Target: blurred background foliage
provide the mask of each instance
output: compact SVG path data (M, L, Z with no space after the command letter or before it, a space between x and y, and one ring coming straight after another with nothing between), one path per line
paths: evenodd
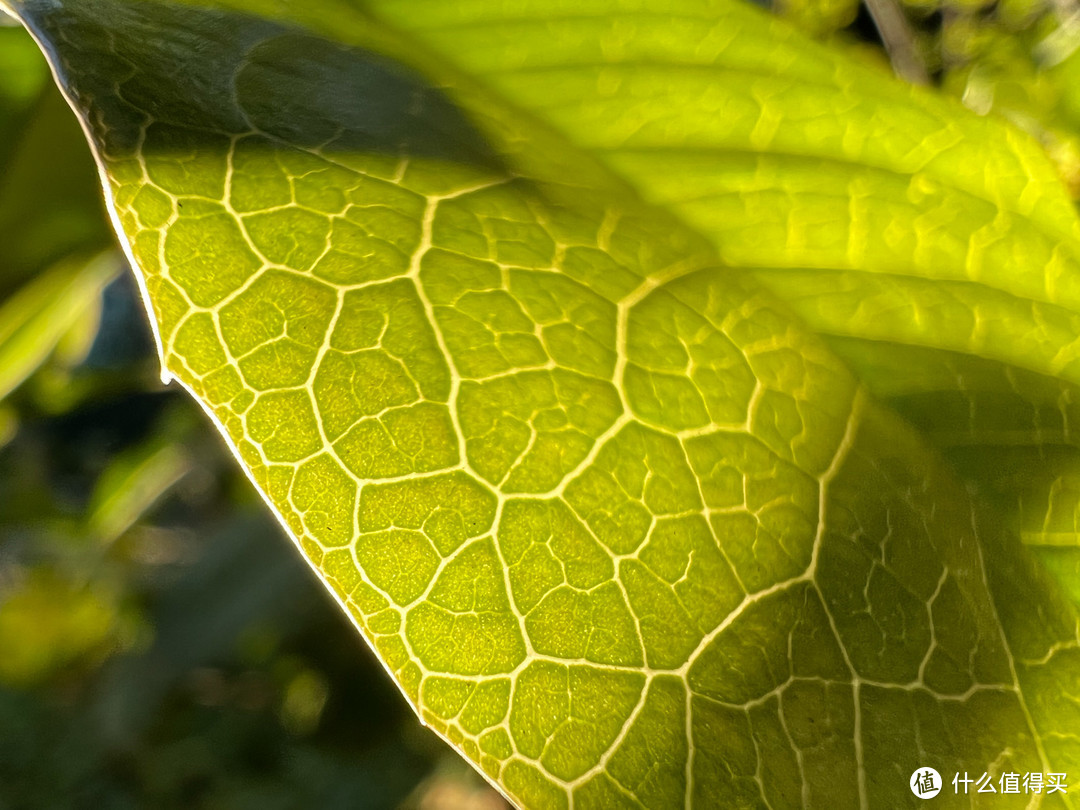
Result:
M35 45L21 29L0 27L0 810L28 808L426 808L495 810L506 805L447 748L419 726L403 699L264 509L202 414L182 392L160 385L152 341L134 282L110 234L90 154ZM939 86L979 113L1005 116L1041 140L1075 195L1080 198L1080 2L1074 0L762 0L758 1L815 37L919 83Z
M835 47L852 50L915 83L937 86L979 114L996 114L1006 118L1038 139L1053 159L1075 198L1080 198L1080 0L763 0L772 10L811 35Z

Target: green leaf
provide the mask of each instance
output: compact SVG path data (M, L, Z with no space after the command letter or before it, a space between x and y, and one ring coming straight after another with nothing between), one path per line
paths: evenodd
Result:
M0 640L7 652L0 663L0 682L9 687L24 688L97 653L116 636L121 617L114 594L104 587L70 582L57 573L42 566L27 571L20 582L6 593L0 608Z
M1068 773L1080 769L1077 616L1043 571L907 425L871 398L835 355L756 282L721 266L713 245L664 210L640 202L625 181L561 134L557 111L591 83L645 109L657 103L590 66L577 76L549 71L543 122L510 105L530 102L471 64L474 81L445 58L344 4L227 3L262 15L145 0L29 0L11 4L47 50L107 176L109 206L153 313L166 374L195 393L290 534L422 716L521 807L894 807L910 803L913 770ZM548 5L542 43L529 5L517 4L524 30L508 53L561 52L581 41L617 51L643 32L648 47L681 48L708 25L706 56L724 44L767 67L784 44L810 90L831 75L817 53L730 5L714 10L744 22L737 32L689 12L626 28L615 3ZM662 84L670 126L689 114L714 124L713 101L745 82L682 67ZM620 36L570 35L563 24L581 17ZM424 7L425 20L484 6ZM1016 175L1000 180L1001 199L1024 190ZM1069 796L1053 795L1043 804L1069 807ZM842 126L837 107L819 125Z
M1052 165L1036 142L1000 120L973 115L945 99L895 81L883 73L801 39L793 31L738 3L720 3L706 10L687 3L681 14L660 16L660 3L574 2L552 21L555 8L539 0L505 4L482 0L449 4L426 0L368 0L366 5L474 75L478 75L615 168L653 202L665 205L712 239L729 265L752 269L821 333L951 349L1078 381L1080 363L1070 347L1080 324L1080 220Z
M6 297L35 275L61 261L105 249L111 242L106 222L101 215L100 188L93 162L86 153L84 137L57 88L50 81L43 87L31 78L48 80L48 66L31 38L21 29L0 29L0 61L11 60L9 65L0 64L0 75L17 87L27 84L19 93L35 90L34 98L19 98L18 104L0 99L0 241L4 246L0 259L0 293Z
M133 525L191 470L192 462L176 444L160 441L153 441L139 446L122 455L106 469L97 483L89 505L88 534L104 547L111 544Z
M991 499L998 502L1013 501L1024 541L1038 545L1075 544L1080 533L1075 499L1068 494L1073 487L1066 482L1080 469L1080 447L1074 427L1080 417L1080 387L1062 380L964 354L892 344L842 339L832 341L832 346L845 359L862 370L862 379L896 409L902 412L940 448L968 478L979 481Z
M48 80L47 68L32 40L24 31L16 27L0 27L0 72L5 78L0 90L0 144L8 145L24 120L33 101L45 86ZM8 156L1 151L5 162Z
M4 398L41 365L71 331L80 327L87 314L99 305L101 291L121 270L116 253L109 252L89 258L81 257L66 259L23 287L0 308L0 399Z
M877 396L888 399L894 386L875 369L885 363L906 382L905 394L889 403L922 427L930 402L989 412L996 424L990 434L970 425L967 446L988 445L982 460L999 454L999 434L1009 432L1009 490L1003 494L998 464L964 463L965 473L997 501L1010 506L1027 542L1080 543L1076 520L1077 441L1039 421L1039 415L1079 400L1071 393L1080 379L1080 219L1054 165L1035 141L996 117L978 117L943 98L898 83L879 71L803 40L788 29L737 3L686 4L672 15L664 2L576 2L557 9L540 0L514 3L369 0L365 6L466 72L479 77L605 161L653 203L660 204L710 238L725 263L751 271L844 355ZM966 354L983 377L1035 380L1031 372L1057 379L1039 382L1033 407L1000 407L1000 390L970 387L966 375L926 373L927 366L953 367ZM918 348L944 352L934 358Z
M944 454L967 480L974 483L981 497L996 506L1011 526L1080 603L1080 445L1075 428L1080 418L1080 387L1071 383L990 360L944 350L843 338L830 341L833 349L861 372L863 381L885 401L912 421Z

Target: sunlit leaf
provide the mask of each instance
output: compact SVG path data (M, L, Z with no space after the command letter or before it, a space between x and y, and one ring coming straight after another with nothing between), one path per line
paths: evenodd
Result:
M670 3L499 4L515 17L471 25L491 13L487 3L415 4L430 30L447 31L456 14L460 50L521 60L579 58L573 67L543 63L516 87L479 63L458 64L341 3L176 5L150 0L30 0L12 4L41 41L94 142L116 224L152 308L166 377L178 380L203 404L278 517L424 719L522 807L895 807L910 802L912 771L1066 772L1080 770L1077 615L1016 541L905 423L877 403L830 350L765 289L718 259L757 269L808 246L825 256L862 221L863 255L880 257L878 218L911 216L888 160L940 160L914 190L992 197L1011 227L1032 212L1051 233L1072 233L1038 152L1002 131L879 79L864 78L734 4L671 15ZM789 233L764 220L753 244L745 215L728 242L680 196L731 171L787 183L773 207L800 226ZM619 160L617 144L689 127L742 140L731 161L688 152ZM987 151L978 166L936 154L922 127L933 117L945 132ZM843 208L841 233L832 232L848 170L868 176L867 211ZM820 152L807 163L752 154L780 139ZM935 240L884 243L915 268ZM575 108L576 130L561 112L597 89L610 103ZM829 265L801 263L809 289ZM636 65L622 75L598 63L613 56ZM639 202L624 176L669 210ZM709 67L726 53L744 61L738 69ZM840 131L851 137L853 154L833 150ZM947 252L954 232L946 221L938 234Z
M889 403L951 448L940 413L979 412L979 420L965 427L967 447L988 446L984 459L999 452L1002 434L1008 433L1010 490L1001 502L1000 464L966 464L965 472L1011 511L1028 542L1079 542L1075 506L1061 502L1061 479L1080 476L1080 446L1069 426L1080 370L1080 220L1058 172L1039 144L999 118L968 114L947 99L898 83L877 70L796 38L793 31L738 3L687 4L678 15L661 11L661 3L572 3L552 20L549 2L368 0L365 6L436 51L444 59L489 83L616 169L648 199L665 206L710 238L726 263L751 271L842 353L879 397L898 397L896 379L903 380L903 396ZM959 363L1000 380L988 389L954 367ZM1012 392L1014 379L1043 381ZM1019 401L1003 407L1002 393Z

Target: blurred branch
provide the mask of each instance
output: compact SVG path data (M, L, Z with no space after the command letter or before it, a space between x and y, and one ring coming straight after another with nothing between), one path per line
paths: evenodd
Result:
M913 84L926 85L930 84L930 77L920 54L915 35L904 14L894 0L864 0L865 5L881 37L894 69L899 76Z
M1059 2L1056 9L1059 25L1036 46L1035 52L1044 67L1053 67L1063 62L1080 48L1080 7L1070 2Z

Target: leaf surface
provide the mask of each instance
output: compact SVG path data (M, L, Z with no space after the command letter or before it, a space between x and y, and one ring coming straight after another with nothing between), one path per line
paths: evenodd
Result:
M987 413L995 423L967 425L967 457L959 458L942 423L929 433L986 495L1007 506L1026 543L1080 547L1077 519L1078 446L1068 427L1080 369L1080 218L1054 167L1034 140L1001 119L980 116L808 41L747 5L727 2L685 3L674 14L664 0L502 3L484 0L447 4L429 0L365 0L364 7L493 87L598 156L642 193L710 238L725 263L751 271L843 355L874 392L922 428L931 411ZM1009 406L1001 400L1015 394L1010 379L1034 380L1049 376ZM880 372L885 365L906 382L902 398ZM1001 379L1008 392L987 383L987 375ZM938 374L927 367L951 368L957 373ZM1007 462L985 464L1005 452Z
M904 423L869 396L838 358L760 284L722 266L713 245L663 210L645 203L591 155L432 53L344 5L229 4L230 10L139 0L26 0L13 6L43 44L104 169L110 208L154 316L165 370L201 401L278 517L424 719L522 807L893 807L912 802L908 775L927 763L940 771L1063 772L1080 767L1075 689L1079 654L1075 613L1013 539ZM573 95L574 82L559 77L551 91Z
M490 83L614 167L651 201L665 205L712 239L729 265L754 269L819 332L961 351L1077 381L1080 220L1051 164L1035 141L1002 121L969 114L948 100L899 83L878 70L812 44L747 5L728 2L686 3L673 15L662 0L619 3L603 0L556 4L531 0L510 4L479 0L450 4L426 0L367 0L364 5Z

